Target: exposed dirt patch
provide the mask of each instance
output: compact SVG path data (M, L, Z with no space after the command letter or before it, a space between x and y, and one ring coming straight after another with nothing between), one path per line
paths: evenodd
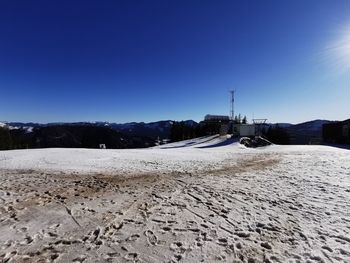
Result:
M327 155L322 159L316 159L313 153L282 154L245 154L237 161L223 160L221 168L213 166L205 172L180 173L176 172L164 174L149 173L129 175L101 174L86 175L37 173L33 171L0 171L0 262L39 262L43 261L58 262L198 262L286 262L290 261L349 262L348 244L349 236L349 191L348 162L339 163L339 156ZM343 155L344 160L350 157Z
M222 168L215 170L210 171L209 174L216 175L228 174L232 175L236 175L241 174L247 172L258 171L262 171L268 168L270 168L276 165L281 162L282 158L282 157L275 154L263 154L255 156L239 159L236 163L230 164L230 160L226 160L226 165Z
M112 184L122 186L124 186L136 184L151 184L155 182L160 180L164 180L168 179L169 175L170 174L164 174L147 173L143 174L139 174L126 176L110 175L97 175L92 177L98 180Z

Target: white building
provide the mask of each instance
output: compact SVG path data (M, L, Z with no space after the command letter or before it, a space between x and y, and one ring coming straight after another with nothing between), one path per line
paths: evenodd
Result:
M233 135L234 135L242 137L246 137L255 136L256 134L256 129L255 124L233 124Z

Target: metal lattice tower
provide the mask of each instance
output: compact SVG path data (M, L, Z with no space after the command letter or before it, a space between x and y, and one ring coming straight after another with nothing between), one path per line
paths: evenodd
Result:
M255 124L256 128L256 135L261 136L262 134L262 128L265 124L267 120L268 119L254 119L253 117L253 123Z
M230 91L231 96L230 103L230 119L233 120L234 120L234 95L235 91L233 90Z

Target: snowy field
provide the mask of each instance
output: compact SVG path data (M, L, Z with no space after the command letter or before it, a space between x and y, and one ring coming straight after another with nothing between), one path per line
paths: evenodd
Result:
M48 149L0 151L0 260L6 262L235 262L350 262L350 150L324 146L270 146L257 149L249 149L230 139L211 136L148 149L130 150Z

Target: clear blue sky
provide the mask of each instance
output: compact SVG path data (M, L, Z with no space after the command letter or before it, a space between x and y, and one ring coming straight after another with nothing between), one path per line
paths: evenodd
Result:
M343 120L350 117L350 0L332 0L220 1L190 0L180 1L154 0L134 1L62 1L31 1L1 0L0 5L0 120L45 122L68 121L105 121L118 122L141 121L149 122L164 119L182 120L187 119L201 120L205 114L229 114L229 89L236 89L235 111L247 115L248 119L263 117L272 122L300 122L318 118Z

